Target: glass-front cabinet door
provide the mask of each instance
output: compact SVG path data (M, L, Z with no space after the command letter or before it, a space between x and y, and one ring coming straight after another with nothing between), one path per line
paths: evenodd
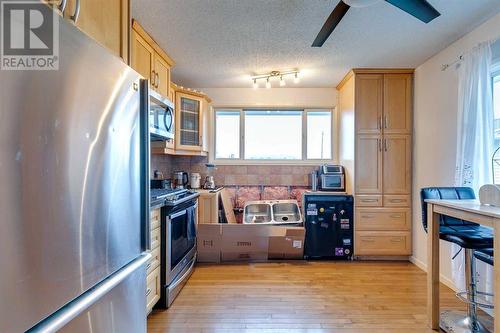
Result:
M176 92L176 134L175 139L176 149L183 150L201 151L203 146L202 137L203 139L203 107L204 99L200 97L187 94L188 93Z

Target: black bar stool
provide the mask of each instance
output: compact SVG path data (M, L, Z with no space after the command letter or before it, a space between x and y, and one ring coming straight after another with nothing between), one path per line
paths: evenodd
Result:
M477 306L482 305L475 300L478 293L476 289L476 271L474 250L488 249L493 247L493 230L475 223L447 216L440 216L440 227L439 231L440 239L454 243L465 249L466 291L457 293L457 297L467 303L467 313L466 315L457 311L446 311L440 314L440 325L443 330L450 333L490 333L478 319L477 314ZM437 199L460 200L475 199L474 191L470 188L466 187L433 187L421 189L422 219L423 227L427 233L427 208L426 199Z
M494 253L493 248L489 248L487 249L481 249L474 251L474 254L475 258L492 266L494 265ZM488 308L488 309L492 309L495 307L491 304L487 304L485 303L483 304L478 304L479 307ZM494 296L493 294L484 292L479 292L477 293L486 296Z
M489 249L484 249L476 250L474 253L474 254L477 259L482 261L492 266L494 265L494 255L493 248L487 248Z

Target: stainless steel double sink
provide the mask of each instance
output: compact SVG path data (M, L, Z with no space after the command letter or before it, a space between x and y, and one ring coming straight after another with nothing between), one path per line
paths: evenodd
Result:
M301 213L298 204L296 200L267 200L263 201L255 201L247 202L244 207L244 211L243 224L298 224L303 222Z

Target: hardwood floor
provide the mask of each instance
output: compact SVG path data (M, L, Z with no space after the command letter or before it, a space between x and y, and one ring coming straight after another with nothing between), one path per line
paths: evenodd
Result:
M174 332L179 333L241 332L340 333L426 333L434 332L426 327L426 274L410 262L319 262L292 261L285 263L268 263L209 265L199 265L169 311L153 311L148 320L148 333ZM457 300L451 290L442 285L441 292L441 308L465 310L465 306Z

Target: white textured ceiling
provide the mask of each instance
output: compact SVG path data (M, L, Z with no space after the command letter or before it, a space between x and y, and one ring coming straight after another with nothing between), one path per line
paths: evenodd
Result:
M251 87L250 75L275 70L299 68L302 72L301 82L297 85L290 83L286 86L313 87L334 87L351 67L415 67L492 16L500 11L500 0L428 0L442 15L427 25L383 1L367 8L351 8L337 28L322 48L311 48L311 44L326 19L339 0L132 0L132 14L177 63L173 71L173 82L190 87Z

